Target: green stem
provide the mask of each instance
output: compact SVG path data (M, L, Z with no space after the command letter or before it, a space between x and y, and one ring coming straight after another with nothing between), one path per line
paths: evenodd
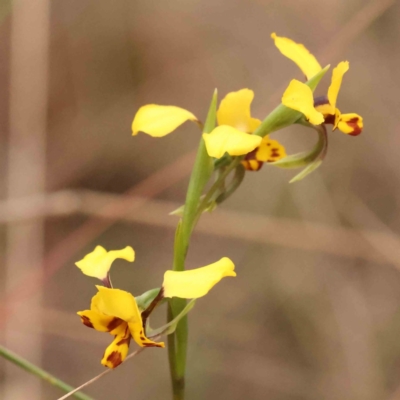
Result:
M282 104L280 104L266 117L253 133L253 135L257 135L263 137L271 133L293 124L301 118L302 118L303 114L287 107ZM319 71L314 77L313 77L308 81L305 84L310 87L313 92L318 85L320 81L325 74L329 68L329 65Z
M213 173L213 162L211 158L207 153L204 140L201 138L197 153L195 162L190 179L187 192L182 219L178 225L175 237L173 270L182 272L185 268L185 261L189 245L190 237L194 227L195 219L201 195L205 186ZM188 333L188 323L186 315L180 321L174 333L168 336L168 351L173 393L174 400L184 400L185 375ZM211 132L215 127L217 98L217 92L215 90L210 106L203 132L207 134ZM177 316L186 306L186 299L173 298L169 301L168 314L168 323Z
M16 365L30 373L59 388L67 393L75 389L74 388L40 368L2 346L0 346L0 356L12 362ZM77 392L72 395L76 398L82 400L93 400L92 398L80 392Z
M237 157L219 176L218 178L210 188L207 193L204 197L198 208L194 221L194 226L196 225L201 215L204 210L208 205L212 197L217 191L225 181L225 180L232 170L234 170L240 163L243 157Z

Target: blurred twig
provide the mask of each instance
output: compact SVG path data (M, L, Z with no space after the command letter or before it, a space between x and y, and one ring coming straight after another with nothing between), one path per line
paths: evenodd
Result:
M352 258L360 258L375 262L391 263L400 270L400 237L388 229L377 231L370 229L331 226L313 222L263 216L254 214L230 211L221 208L199 223L198 231L204 233L250 241L284 246L307 250L321 251L330 254ZM40 198L32 198L20 199L16 202L6 202L0 203L0 222L17 222L27 218L63 216L78 213L90 216L105 223L119 219L125 221L167 227L174 229L176 224L176 219L168 215L170 211L179 207L179 203L157 200L151 200L145 197L135 196L129 196L130 202L137 207L129 207L122 216L119 210L107 205L124 202L124 196L106 193L87 191L62 191ZM134 212L141 204L146 206L140 208L140 212ZM347 204L347 209L353 209L352 204ZM360 211L360 207L354 203L354 208Z
M11 52L10 63L9 130L9 142L7 166L7 197L10 201L23 196L40 195L45 189L46 167L46 139L48 96L50 21L50 0L21 0L12 4L10 43ZM7 291L12 290L19 281L21 276L34 272L39 277L42 272L42 260L44 249L44 219L37 218L36 220L7 226L7 243L5 263L6 274L5 287ZM39 290L37 294L30 302L23 305L15 305L15 313L7 318L5 329L5 347L17 348L35 364L40 364L42 356L41 334L31 335L22 343L13 335L13 326L18 319L23 319L28 324L42 324L39 316L34 312L42 302L42 294ZM22 393L29 393L30 400L41 399L40 381L24 374L25 379L19 379L18 369L7 363L3 398L12 400L20 397Z
M343 26L340 29L337 34L335 34L332 40L327 47L322 50L319 54L319 58L326 62L329 60L339 56L348 45L361 33L365 30L386 11L397 2L394 0L372 0L362 8Z

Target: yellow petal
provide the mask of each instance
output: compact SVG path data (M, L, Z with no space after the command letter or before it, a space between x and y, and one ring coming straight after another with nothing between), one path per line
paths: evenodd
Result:
M345 62L340 62L337 67L333 69L331 83L328 90L328 96L329 104L334 108L336 107L336 103L338 95L342 82L343 75L348 71L349 67L349 62L347 61L343 61Z
M107 348L101 361L101 364L111 369L116 367L122 363L126 357L128 353L130 342L131 337L130 332L127 325L125 323L125 327L119 335L116 335L113 341Z
M147 105L140 108L134 118L132 126L133 135L137 135L139 131L141 131L153 137L162 137L170 133L182 124L188 120L197 121L197 119L193 114L186 110L175 106L164 106L152 104L151 105Z
M362 131L363 127L363 118L357 114L353 113L346 114L340 114L337 119L334 129L338 128L342 132L350 135L355 136L359 135Z
M302 71L306 75L307 79L310 79L318 73L322 69L320 65L316 59L308 50L304 45L295 42L290 39L284 37L280 37L273 33L272 32L271 36L274 40L276 46L282 54L294 62Z
M256 160L264 162L273 162L285 157L286 157L286 152L284 146L280 144L277 140L270 139L269 137L265 137L262 142L257 151L255 155Z
M226 152L232 156L238 156L246 154L255 149L261 143L262 137L251 135L238 130L230 126L223 125L216 128L209 134L203 134L203 136L208 154L212 157L221 158Z
M138 320L141 324L141 317L134 297L131 293L117 289L112 289L101 286L96 286L99 292L92 298L91 309L106 315L116 317L122 319L123 321L130 322Z
M208 293L211 288L223 278L229 276L236 276L233 263L229 258L225 257L219 261L207 266L193 270L183 271L166 271L164 275L164 280L163 285L165 297L177 297L190 299L202 297Z
M297 80L292 80L284 93L282 98L282 102L285 106L298 111L304 114L307 119L311 124L318 125L324 122L324 118L322 114L314 109L314 100L312 90L308 86L301 82Z
M134 262L135 255L134 251L132 247L128 246L121 250L116 250L107 252L102 246L97 246L94 251L88 254L81 260L75 263L81 270L84 274L93 277L95 277L103 281L107 276L112 264L115 259L120 258L130 262Z
M254 97L254 91L247 89L243 89L236 92L232 92L226 95L224 99L221 102L217 114L218 125L226 125L231 126L243 132L251 133L260 125L261 121L251 117L251 113L250 109L252 101Z
M333 107L329 104L320 104L316 106L315 105L315 109L319 112L325 116L326 115L335 115L335 108Z
M142 326L142 322L135 321L133 322L129 322L128 325L131 333L135 341L139 346L144 347L159 347L164 348L165 346L163 342L155 342L147 338L145 334Z
M100 313L100 312L93 310L87 310L76 313L81 317L82 323L87 326L93 328L98 331L105 332L111 332L121 325L123 322L122 320L113 316L108 316Z
M131 293L117 289L112 289L101 286L96 286L99 291L92 299L91 309L96 310L103 314L116 317L128 323L129 330L135 341L142 347L164 347L164 343L157 343L152 341L145 336L143 329L143 324L140 311L139 310L135 298ZM119 327L110 333L116 333L117 335Z

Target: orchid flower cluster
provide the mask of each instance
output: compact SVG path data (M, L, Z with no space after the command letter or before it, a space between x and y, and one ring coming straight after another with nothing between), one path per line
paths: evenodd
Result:
M243 156L241 163L246 170L258 171L266 162L279 167L288 168L295 168L309 164L317 158L312 159L312 155L294 156L287 157L285 149L277 140L272 140L268 136L271 132L265 129L265 123L251 116L250 108L255 93L247 88L238 91L227 94L221 102L217 114L218 126L211 131L203 133L203 137L209 157L219 159L229 156ZM274 32L271 36L280 52L295 63L305 75L307 83L294 79L290 82L282 97L282 105L279 116L282 120L277 128L281 128L295 123L303 123L307 122L313 126L325 128L325 124L333 124L333 130L339 129L343 133L354 136L359 135L363 128L363 118L355 113L342 114L336 105L344 74L349 70L349 61L342 61L333 69L331 81L327 95L314 97L313 90L330 66L322 67L316 59L304 46L284 37L279 37ZM132 125L133 136L141 131L153 137L162 137L169 134L186 121L192 121L201 126L203 125L194 114L184 109L173 106L165 106L152 104L141 107L134 118ZM285 107L299 112L293 121L293 113L285 112ZM326 142L320 149L326 150ZM321 156L320 151L316 156ZM323 158L327 151L322 154Z
M156 341L163 335L168 335L168 348L174 399L184 399L184 382L188 328L187 323L187 313L193 308L195 299L203 296L224 277L235 276L233 261L226 257L210 265L189 271L185 271L185 261L192 232L203 212L213 210L237 190L245 176L246 171L258 171L266 164L282 168L305 168L291 181L298 181L320 166L326 154L328 139L326 125L331 124L333 128L351 136L359 135L363 128L363 118L355 113L342 114L336 105L344 74L349 70L349 61L342 61L333 69L330 86L326 95L315 97L314 91L330 66L322 68L314 56L302 45L273 33L271 37L279 51L298 66L305 76L305 82L295 79L291 80L282 96L281 103L261 121L251 115L251 104L255 95L251 89L243 89L227 94L217 107L217 91L214 92L204 125L193 113L180 107L151 104L140 107L133 120L132 127L133 135L143 132L153 137L162 137L171 133L187 121L194 122L202 131L184 205L171 213L180 217L175 235L174 254L171 270L166 271L161 286L135 298L131 293L111 287L110 266L117 257L133 263L135 254L131 247L115 251L107 251L100 246L76 263L84 274L99 279L103 284L92 299L90 309L77 313L85 325L98 331L110 333L115 338L107 348L101 361L106 367L114 368L126 359L131 338L141 347L164 347L164 343ZM288 155L283 145L268 135L294 124L303 125L318 133L318 141L311 151ZM168 322L157 329L152 329L149 322L151 313L165 301L168 305ZM188 304L185 299L192 299Z

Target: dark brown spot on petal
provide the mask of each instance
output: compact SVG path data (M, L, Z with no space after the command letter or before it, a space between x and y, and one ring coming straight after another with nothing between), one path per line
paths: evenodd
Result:
M324 123L326 124L330 124L334 125L335 121L335 115L324 115L325 119Z
M353 132L352 132L348 134L352 136L356 136L358 135L362 132L362 128L358 125L359 121L359 118L355 117L347 121L345 123L353 129Z
M121 364L122 362L122 357L121 353L117 352L118 351L114 351L107 357L107 361L111 363L113 367L111 368L114 368Z
M117 346L125 344L127 344L129 348L129 346L131 338L131 333L130 333L128 325L127 325L125 329L124 335L120 341L116 343Z
M140 339L144 341L147 339L143 336L140 336Z
M94 327L92 323L88 317L84 315L81 315L81 320L84 325L91 328L95 328Z
M129 346L131 338L130 335L129 337L121 339L120 341L115 344L118 346L125 344L129 344L127 345Z
M279 149L277 148L272 148L271 151L271 157L274 158L279 158L280 156Z
M143 343L144 347L162 347L161 345L154 343L144 343L144 345Z
M243 160L241 163L247 171L257 171L261 169L263 165L263 162L254 159L252 160Z
M107 326L108 331L111 331L118 327L123 321L120 318L114 317Z
M246 160L255 160L256 158L256 154L258 150L258 148L257 148L252 151L246 154L245 159Z

